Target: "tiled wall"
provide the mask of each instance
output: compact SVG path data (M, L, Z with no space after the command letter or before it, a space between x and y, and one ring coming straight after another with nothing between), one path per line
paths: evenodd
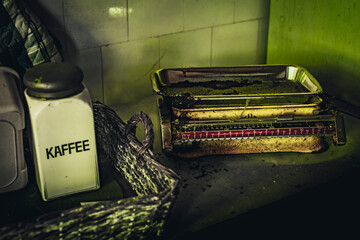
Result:
M60 41L65 51L65 61L73 62L79 65L84 71L86 83L94 100L100 100L113 107L120 104L136 101L153 94L150 82L150 73L156 69L170 67L224 66L265 63L266 59L267 32L269 9L269 0L25 0Z

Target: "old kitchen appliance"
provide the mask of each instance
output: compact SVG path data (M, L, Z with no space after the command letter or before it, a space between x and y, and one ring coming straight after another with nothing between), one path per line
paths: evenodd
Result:
M161 69L154 72L151 77L154 91L161 96L158 102L162 137L162 147L164 151L183 157L193 157L206 155L271 152L314 152L323 150L326 146L325 136L331 136L337 145L343 145L346 141L343 119L341 114L330 109L322 98L322 88L315 78L305 69L299 66L289 65L259 65L255 66L223 67L201 68L183 68Z
M25 121L24 110L20 95L20 77L15 71L7 67L0 67L0 193L21 189L27 184L28 180L27 166L24 158L23 137L23 130L25 126Z

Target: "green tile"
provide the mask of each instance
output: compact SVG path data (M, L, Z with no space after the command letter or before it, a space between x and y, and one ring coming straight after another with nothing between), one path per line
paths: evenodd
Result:
M234 0L184 0L184 29L186 30L206 27L232 23L234 18Z
M104 96L105 104L114 107L120 104L139 101L139 99L149 96L153 94L150 79L150 73L159 68L159 39L155 38L149 38L151 39L132 41L124 43L111 45L102 47L103 70L104 88Z
M235 20L236 22L241 21L252 19L267 17L269 16L269 10L270 0L235 0Z
M186 32L164 36L160 38L160 52L161 56L160 65L161 68L172 67L200 66L210 66L211 33L211 28L199 30Z
M75 1L71 0L64 0L64 12L66 32L69 36L68 43L69 46L73 46L78 49L87 48L114 43L116 43L127 40L127 21L126 0L109 0L105 1L99 0L79 0Z
M129 3L129 36L130 40L162 35L182 31L183 29L183 1L155 0L150 1L148 0L130 0Z
M212 66L221 66L240 65L253 64L260 63L258 46L259 26L259 21L257 20L234 24L213 28L212 59Z

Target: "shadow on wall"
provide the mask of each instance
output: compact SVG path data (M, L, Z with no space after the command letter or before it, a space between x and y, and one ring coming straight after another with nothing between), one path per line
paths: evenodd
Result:
M304 49L294 48L289 51L283 51L280 46L270 46L272 52L283 52L279 55L271 58L267 63L274 64L296 64L305 67L320 83L325 93L336 97L356 105L360 105L360 98L359 94L360 90L360 85L359 81L360 77L360 70L357 68L355 63L359 62L358 57L353 54L352 55L340 53L335 49L330 49L323 46L314 47L306 54Z
M358 68L355 68L355 63L359 62L359 60L356 60L354 55L350 55L342 56L335 52L329 51L322 49L322 52L317 53L322 56L326 56L329 61L325 64L320 63L311 65L311 69L323 86L324 92L337 97L351 103L356 105L360 105L360 98L359 94L360 90L360 72Z
M360 90L360 85L359 81L360 77L360 70L353 64L359 62L359 61L354 54L345 54L338 51L338 49L331 49L323 46L316 48L314 46L312 54L303 54L300 49L290 53L295 55L294 59L289 58L289 62L294 62L298 64L302 64L319 82L322 86L325 93L336 97L356 105L360 105L360 98L359 94Z
M23 0L25 3L31 10L41 21L47 28L50 34L54 39L61 47L62 53L67 50L66 49L66 43L65 32L64 28L63 23L59 21L59 17L55 17L53 13L49 11L49 7L43 5L43 1L39 0ZM62 4L58 4L52 8L56 8L57 13L62 13L62 9ZM60 9L58 9L57 8L61 7Z
M350 69L347 69L346 67L335 64L330 64L325 66L315 66L310 68L314 68L314 74L319 75L318 79L320 79L323 86L324 92L331 95L356 105L360 106L360 99L359 95L360 89L360 85L357 80L360 79L360 75L356 73Z
M84 81L87 86L94 101L103 101L103 88L101 72L101 62L96 60L100 59L100 49L97 49L98 54L94 57L92 56L94 51L86 51L84 53L91 52L84 57L81 57L79 52L73 39L65 29L64 14L64 5L63 1L26 0L25 0L24 1L47 28L51 35L61 48L61 52L64 57L66 62L71 62L81 67L84 73ZM87 35L87 40L95 42L89 32ZM86 29L82 29L80 30L86 33Z

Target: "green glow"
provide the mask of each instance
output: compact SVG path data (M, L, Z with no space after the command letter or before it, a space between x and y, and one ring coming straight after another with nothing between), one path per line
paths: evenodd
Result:
M321 84L325 92L359 105L360 101L358 94L360 91L360 69L358 66L360 59L360 41L357 41L360 37L359 27L360 17L359 13L360 9L359 1L353 0L348 0L340 1L332 0L294 1L278 0L276 1L271 1L271 6L268 42L267 63L272 64L294 64L302 66L308 70Z
M42 75L41 77L35 79L34 82L37 83L41 83L42 78L43 79Z

